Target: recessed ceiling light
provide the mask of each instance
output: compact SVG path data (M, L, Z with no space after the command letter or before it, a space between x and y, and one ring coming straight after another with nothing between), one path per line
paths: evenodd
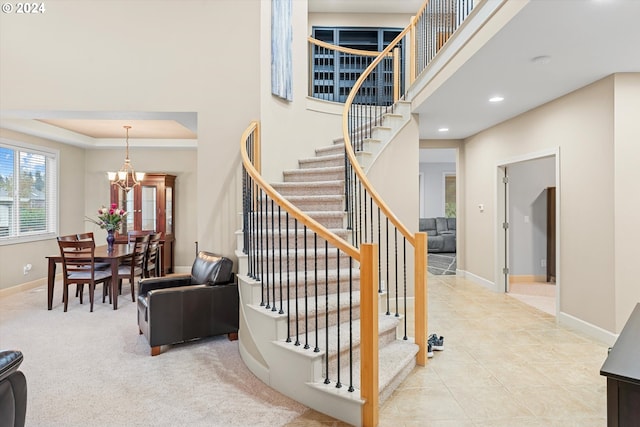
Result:
M489 102L495 103L500 102L504 100L504 98L500 96L495 96L491 98L490 97Z
M549 64L551 61L551 57L546 55L541 55L543 56L538 56L531 59L531 60L533 63L542 65Z
M441 128L439 128L438 131L441 132L448 132L449 130L449 128L443 127Z

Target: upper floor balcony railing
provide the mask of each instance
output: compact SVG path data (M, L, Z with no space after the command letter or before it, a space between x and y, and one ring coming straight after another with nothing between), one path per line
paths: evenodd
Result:
M395 46L383 59L366 83L369 88L367 102L380 106L393 104L428 66L438 52L468 16L477 0L430 0L425 3L411 21L407 35L399 40ZM309 37L309 96L328 101L344 103L353 87L356 80L380 53L379 51L355 49Z

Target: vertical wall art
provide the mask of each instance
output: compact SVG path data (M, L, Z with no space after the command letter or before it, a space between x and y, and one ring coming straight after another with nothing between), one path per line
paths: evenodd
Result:
M271 80L272 94L292 102L292 20L291 16L292 0L272 0L271 29Z

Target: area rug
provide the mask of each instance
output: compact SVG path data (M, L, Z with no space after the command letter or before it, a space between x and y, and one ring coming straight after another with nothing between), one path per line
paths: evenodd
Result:
M457 266L456 261L456 253L428 253L428 272L434 275L455 275Z

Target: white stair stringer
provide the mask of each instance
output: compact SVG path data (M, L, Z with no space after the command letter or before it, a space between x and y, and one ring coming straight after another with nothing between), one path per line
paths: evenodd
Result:
M360 398L359 391L350 392L323 384L322 375L324 352L315 352L286 342L286 315L273 312L247 302L256 297L256 286L258 290L258 300L260 284L245 276L237 276L240 294L240 306L241 328L239 332L239 349L242 360L252 372L266 384L283 394L307 406L357 426L361 425L361 407L364 402Z
M242 327L239 334L239 342L240 354L244 362L254 374L271 387L301 403L320 412L327 414L356 426L361 426L361 407L364 402L361 398L359 387L360 379L358 374L353 378L354 391L348 391L349 381L347 358L342 349L342 357L345 362L341 376L342 387L336 388L335 360L337 349L330 347L328 356L325 351L314 352L313 347L306 349L301 345L294 345L295 336L291 335L290 342L286 342L287 334L287 316L259 306L261 284L245 276L239 276ZM398 319L380 314L380 323L381 333L388 338L381 338L379 358L379 399L382 404L415 366L415 356L418 350L417 346L411 342L393 338L395 327L398 323ZM360 369L359 344L359 321L354 321L354 372L358 373ZM331 383L325 385L326 356L330 358ZM324 329L318 332L322 338L325 333Z

